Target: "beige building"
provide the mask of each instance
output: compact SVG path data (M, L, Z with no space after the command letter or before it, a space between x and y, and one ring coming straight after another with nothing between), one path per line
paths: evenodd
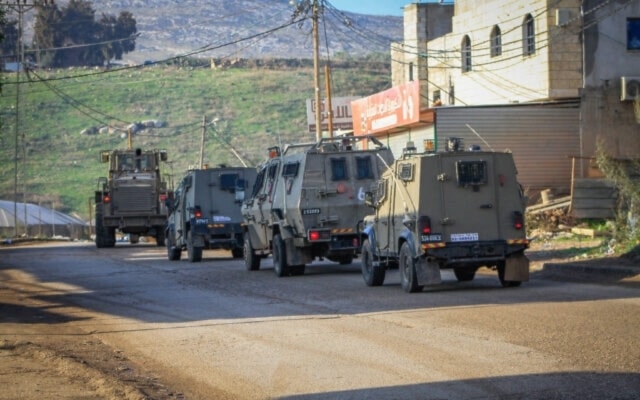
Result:
M506 149L513 151L524 185L532 189L551 187L568 190L572 177L600 177L593 161L598 141L603 143L610 155L619 158L637 158L640 153L640 0L456 0L455 3L415 3L404 6L404 42L391 45L393 87L419 79L421 110L434 110L433 127L421 127L426 137L435 137L440 144L449 136L455 136L499 150ZM411 127L398 127L386 131L386 138L390 143L420 140L420 133ZM638 85L629 82L638 79Z

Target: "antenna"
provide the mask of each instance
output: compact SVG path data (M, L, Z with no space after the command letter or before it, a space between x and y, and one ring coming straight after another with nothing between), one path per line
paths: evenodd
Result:
M477 132L468 124L465 124L467 128L468 128L486 144L491 151L495 151L483 137Z

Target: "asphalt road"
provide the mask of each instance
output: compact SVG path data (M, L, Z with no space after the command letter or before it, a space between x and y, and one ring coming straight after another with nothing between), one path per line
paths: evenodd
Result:
M444 284L413 295L402 292L397 271L389 272L384 287L366 287L359 271L359 259L347 267L326 261L308 266L304 276L277 278L272 271L270 259L263 260L261 271L247 272L241 260L233 260L227 252L205 252L203 263L168 262L165 249L153 246L118 244L114 249L96 249L92 243L8 248L0 249L0 361L0 383L20 382L1 398L43 398L44 393L58 398L257 399L637 399L640 395L640 290L637 281L575 281L547 271L534 270L531 281L518 288L501 288L495 271L480 270L473 282L457 283L452 273L443 274ZM74 394L53 390L58 375ZM37 388L27 373L45 380ZM26 361L32 363L24 368L10 367Z

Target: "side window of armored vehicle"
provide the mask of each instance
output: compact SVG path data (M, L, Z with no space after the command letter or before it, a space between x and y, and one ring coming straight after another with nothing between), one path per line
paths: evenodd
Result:
M409 163L402 163L404 164L400 164L398 174L400 179L405 182L412 181L413 179L413 164Z
M293 186L293 182L298 173L299 167L299 162L292 162L284 164L283 169L282 175L286 182L286 194L290 194Z
M235 173L228 173L226 174L220 174L220 189L223 190L231 192L235 192L236 186L237 181L239 177L239 174Z
M296 177L298 172L299 166L299 162L292 162L284 164L283 169L282 176L285 177L292 177L290 178Z
M269 165L267 174L268 178L267 183L267 194L270 195L274 186L274 182L277 174L278 166L279 166L277 162L270 165Z
M332 181L342 181L348 179L347 167L346 158L342 157L340 158L331 158Z
M371 160L370 156L361 157L355 156L356 164L356 179L360 180L367 179L373 179L374 177Z
M387 181L386 179L382 179L377 182L377 185L375 189L375 204L378 205L382 203L385 200L387 192L386 188L387 186Z
M252 189L251 198L254 198L258 196L263 186L267 168L263 167L258 173Z

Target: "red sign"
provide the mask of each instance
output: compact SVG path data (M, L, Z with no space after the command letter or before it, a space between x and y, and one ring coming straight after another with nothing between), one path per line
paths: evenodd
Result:
M419 81L414 81L407 84L395 87L362 99L356 100L351 103L353 119L354 135L364 135L384 131L396 127L410 124L418 122L420 117L420 90Z

